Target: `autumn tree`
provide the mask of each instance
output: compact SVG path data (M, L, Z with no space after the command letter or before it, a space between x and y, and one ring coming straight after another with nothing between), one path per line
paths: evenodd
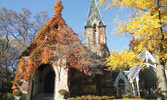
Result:
M124 68L128 66L132 67L132 66L137 64L136 61L138 60L137 53L141 52L144 50L152 51L154 54L156 59L157 69L157 73L158 85L159 95L161 98L161 100L167 99L167 85L165 73L165 66L167 59L167 0L99 0L99 1L100 6L101 4L105 3L107 7L111 8L117 6L115 7L126 8L124 7L132 8L134 9L133 16L129 16L129 18L128 22L119 22L119 26L117 29L117 34L121 34L123 33L132 35L134 38L133 43L138 43L137 45L133 47L133 51L132 50L128 52L122 51L120 55L114 52L111 52L111 56L107 59L109 67L110 65L109 69L115 69L111 66L117 67L119 66L124 67ZM129 60L125 57L123 56L127 56L133 59ZM131 54L132 52L136 52L133 54ZM121 59L121 62L117 61ZM130 53L130 57L129 54L129 52Z
M23 7L22 12L18 12L11 10L5 9L7 8L2 7L0 10L0 32L1 30L0 36L6 36L7 41L9 41L9 38L14 38L17 43L18 46L20 47L21 51L25 50L26 47L30 45L31 42L34 38L39 30L44 26L48 19L48 17L47 12L43 11L42 11L34 16L31 13L28 9L24 8ZM13 40L12 42L14 42Z
M20 11L22 12L17 12L13 10L2 7L1 9L0 7L0 67L5 68L7 72L10 68L11 71L15 71L17 67L18 60L21 53L22 52L28 47L33 40L36 35L40 29L44 26L48 19L48 16L46 11L42 11L34 16L31 13L28 9L24 8ZM4 73L0 73L0 77L1 75L4 79L7 76L11 76L9 75ZM6 79L4 80L8 80L8 81L10 80Z
M0 41L0 79L4 81L4 82L12 80L11 79L12 74L13 76L12 70L10 70L13 69L14 69L14 67L16 63L15 61L18 61L14 59L17 58L18 58L17 52L17 48L14 47L10 45L8 45L8 50L6 47L6 42L4 38L1 38ZM9 70L9 66L12 68L11 69L10 69Z

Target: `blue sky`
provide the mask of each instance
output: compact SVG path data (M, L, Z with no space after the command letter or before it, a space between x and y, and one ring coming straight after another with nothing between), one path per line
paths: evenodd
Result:
M113 49L114 49L118 52L119 52L124 48L128 49L129 48L128 43L129 45L130 38L128 37L118 36L114 36L116 35L112 34L115 27L118 24L114 23L114 21L115 18L120 18L118 19L127 21L128 17L127 17L131 10L129 9L120 10L119 8L114 8L106 10L105 10L103 6L98 8L100 8L100 10L101 14L105 23L107 26L106 28L107 44L110 51ZM63 9L62 15L68 25L77 33L81 35L81 37L84 37L84 27L88 13L89 6L90 0L62 0L64 7L64 11ZM21 11L22 8L28 8L32 13L33 14L37 13L41 11L47 11L50 18L52 17L54 13L53 9L52 9L56 1L57 0L0 0L0 7L6 7L7 9L11 9L17 11Z

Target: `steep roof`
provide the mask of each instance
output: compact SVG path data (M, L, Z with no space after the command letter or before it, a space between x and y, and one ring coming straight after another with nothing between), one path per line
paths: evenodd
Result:
M146 64L148 69L145 69L147 72L149 68L149 71L154 71L152 72L153 74L156 68L156 65L153 63L155 63L155 59L151 54L149 51L145 50L143 52L138 55L142 58L141 59L145 62L145 66ZM128 79L133 80L138 76L140 71L142 68L142 66L140 65L136 65L138 66L135 66L131 68L130 68L129 72Z
M91 26L91 22L95 19L97 19L99 22L99 26L104 26L105 28L105 25L100 12L98 7L96 7L96 0L90 0L90 5L87 19L85 27L87 27Z
M146 50L143 51L143 52L138 55L146 62L151 63L155 63L156 61L156 59L152 56L150 52Z
M112 72L113 80L113 81L117 81L115 80L117 79L119 74L122 73L126 78L128 81L128 77L129 71L121 71L123 72L119 71L114 71Z

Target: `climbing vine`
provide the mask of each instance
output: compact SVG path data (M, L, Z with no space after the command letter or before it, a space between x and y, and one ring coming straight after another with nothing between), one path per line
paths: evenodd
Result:
M66 57L67 59L68 67L72 67L78 70L83 71L84 71L84 73L88 74L88 65L87 67L88 61L88 57L84 46L83 46L78 38L78 35L72 31L72 29L66 25L64 20L61 15L61 11L63 10L63 6L62 5L61 0L58 0L53 8L55 12L54 16L51 18L45 26L46 27L42 28L31 45L27 49L27 50L22 53L20 61L18 64L19 67L16 72L15 81L14 81L12 89L16 92L20 90L19 89L18 87L21 80L31 80L34 72L41 64L51 64L53 60L54 61L58 61L56 60L62 57Z

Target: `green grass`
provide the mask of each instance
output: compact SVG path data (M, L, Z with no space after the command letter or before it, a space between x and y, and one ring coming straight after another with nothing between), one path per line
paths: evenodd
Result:
M112 99L115 100L147 100L147 99L135 98L124 98L120 99Z

